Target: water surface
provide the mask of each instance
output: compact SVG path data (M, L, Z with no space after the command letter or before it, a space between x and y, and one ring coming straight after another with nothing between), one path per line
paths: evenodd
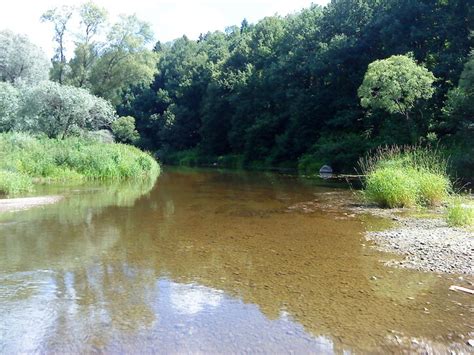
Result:
M288 352L307 353L378 352L422 349L433 351L465 350L465 339L474 328L471 297L448 291L449 286L457 281L457 277L388 268L382 263L393 256L376 252L362 237L366 230L387 225L386 221L352 214L341 202L353 200L351 191L327 184L275 174L182 169L166 169L155 185L132 184L109 186L44 187L44 193L63 193L67 197L58 204L0 216L0 353L35 352L126 352L130 353L175 352L227 353L246 352Z

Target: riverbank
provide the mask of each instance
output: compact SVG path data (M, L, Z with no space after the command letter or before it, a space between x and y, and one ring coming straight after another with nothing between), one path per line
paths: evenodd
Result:
M413 269L421 271L453 274L474 275L474 230L448 226L444 219L444 212L443 208L420 210L404 208L392 209L385 209L374 206L369 206L361 200L358 194L354 193L352 198L347 198L347 193L328 192L316 194L314 199L287 207L286 212L296 212L308 214L314 213L321 210L331 214L343 210L347 211L344 218L359 218L364 220L364 215L380 217L382 222L383 228L378 227L376 231L366 231L364 239L373 243L374 248L381 251L396 254L400 257L385 262L386 266Z
M0 195L17 196L33 191L36 184L45 183L65 182L74 184L89 181L119 181L154 179L160 174L160 167L157 161L149 154L129 145L114 143L105 143L91 138L69 137L62 139L53 139L22 133L1 133L0 138Z
M377 249L403 256L403 260L390 260L386 264L390 266L409 268L424 271L457 274L474 275L474 232L464 229L451 227L440 217L431 218L401 217L393 215L392 218L396 224L394 228L387 230L366 233L366 238L376 244Z

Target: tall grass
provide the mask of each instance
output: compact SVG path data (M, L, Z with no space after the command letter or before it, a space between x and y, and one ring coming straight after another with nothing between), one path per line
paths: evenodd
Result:
M377 149L374 154L367 156L359 161L359 165L365 177L364 186L364 197L382 207L394 208L399 207L428 206L437 206L447 199L453 188L447 172L448 164L446 159L442 157L440 153L435 150L419 147L386 147Z
M470 203L460 197L455 197L448 206L447 211L446 220L449 226L462 227L474 226L474 204Z
M15 194L31 190L33 182L45 182L66 181L79 182L85 180L117 180L155 178L159 173L160 169L158 164L149 154L145 153L134 147L122 144L107 144L88 139L71 137L63 140L34 137L21 133L5 133L0 135L0 194Z

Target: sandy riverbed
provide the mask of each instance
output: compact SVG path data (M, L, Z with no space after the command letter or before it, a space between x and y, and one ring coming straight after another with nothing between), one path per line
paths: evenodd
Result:
M42 196L38 197L18 198L4 199L0 199L0 213L5 212L13 212L42 206L52 204L57 202L63 198L62 196Z

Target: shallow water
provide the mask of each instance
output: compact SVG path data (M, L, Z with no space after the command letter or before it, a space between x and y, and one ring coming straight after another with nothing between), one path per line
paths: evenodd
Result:
M417 350L440 351L467 351L465 341L474 328L472 296L447 291L457 280L456 276L446 276L384 267L383 261L394 257L376 252L363 238L364 230L388 226L386 221L364 216L355 216L340 206L353 198L350 191L308 180L274 174L182 169L166 169L154 186L137 184L114 186L44 187L42 193L65 193L65 199L55 205L0 216L0 353L35 352L105 352L150 353L215 352L314 353L375 352Z

